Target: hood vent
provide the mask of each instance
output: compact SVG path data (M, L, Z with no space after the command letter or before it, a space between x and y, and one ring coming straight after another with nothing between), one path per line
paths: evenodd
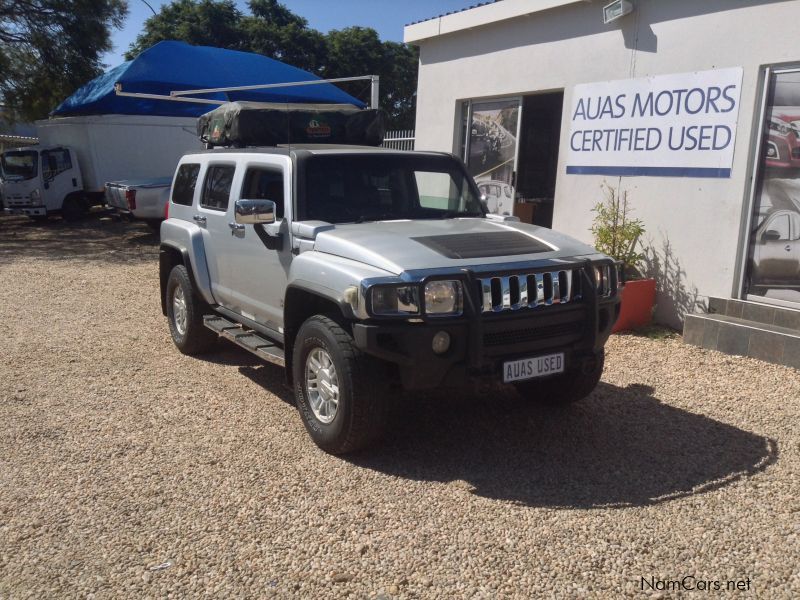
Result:
M471 233L416 237L411 239L429 248L450 259L468 259L540 253L552 251L553 248L523 233L512 231Z

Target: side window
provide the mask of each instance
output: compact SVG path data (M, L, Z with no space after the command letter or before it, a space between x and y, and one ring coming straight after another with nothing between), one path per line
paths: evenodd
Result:
M232 182L235 170L235 166L231 165L212 165L207 169L200 205L205 208L223 211L227 210Z
M70 155L67 150L59 148L60 149L48 150L41 152L42 168L42 173L45 180L52 179L59 174L72 168Z
M782 214L771 220L767 227L768 231L776 231L780 236L777 241L787 241L791 238L789 234L790 228L789 214Z
M199 164L190 163L181 165L178 170L173 187L172 196L172 202L176 204L190 206L193 200L196 183L200 168Z
M284 215L284 194L283 175L280 170L260 167L251 167L246 172L240 196L241 199L260 200L271 200L275 202L276 206L276 219L281 219Z
M792 228L792 232L791 239L792 241L800 239L800 214L796 213L792 213L791 216Z

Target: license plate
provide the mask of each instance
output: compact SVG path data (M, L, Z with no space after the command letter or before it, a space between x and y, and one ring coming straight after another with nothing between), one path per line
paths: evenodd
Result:
M503 381L507 383L515 381L525 380L564 372L564 353L557 353L543 356L521 359L512 361L508 361L503 364Z

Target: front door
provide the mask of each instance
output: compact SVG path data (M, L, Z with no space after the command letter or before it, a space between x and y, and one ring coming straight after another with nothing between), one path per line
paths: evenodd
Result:
M800 256L800 216L796 212L785 210L779 210L765 220L758 230L753 253L753 271L754 283L773 284L779 288L788 282L797 282Z
M43 184L43 203L50 210L60 210L66 196L75 191L80 191L77 169L73 170L73 166L70 152L65 148L56 148L41 151L41 169Z
M270 328L283 333L283 305L292 255L287 223L291 206L291 163L286 156L264 156L244 165L235 183L235 196L242 199L273 200L276 204L276 222L272 226L248 225L234 230L231 236L230 253L233 287L233 299L237 312ZM229 216L234 222L234 214L232 209Z

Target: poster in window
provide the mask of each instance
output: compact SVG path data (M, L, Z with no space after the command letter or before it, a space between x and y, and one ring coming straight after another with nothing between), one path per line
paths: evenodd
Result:
M762 152L758 174L758 182L753 215L744 290L746 294L800 303L800 70L774 73L769 80L768 99L762 131Z
M485 102L474 102L470 127L467 166L485 199L490 213L513 215L514 191L512 185L512 177L516 155L517 142L516 138L520 109L519 100L501 100Z

